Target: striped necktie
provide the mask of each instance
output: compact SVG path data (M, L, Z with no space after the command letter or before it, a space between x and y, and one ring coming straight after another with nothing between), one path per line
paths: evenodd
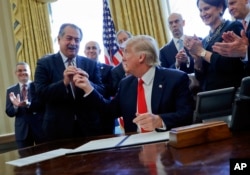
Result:
M70 86L73 97L75 100L75 86L72 81L71 83L70 81ZM74 60L69 58L67 59L68 65L69 66L74 66Z
M242 20L242 24L245 32L247 31L247 21L246 20Z
M26 100L27 98L27 94L28 96L27 91L27 86L28 85L24 84L23 83L21 93L22 96L22 100Z

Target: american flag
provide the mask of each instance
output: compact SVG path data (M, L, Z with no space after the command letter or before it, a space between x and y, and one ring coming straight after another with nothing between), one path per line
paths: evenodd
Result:
M103 37L104 51L105 63L111 65L115 65L119 64L122 60L122 54L116 42L116 33L113 20L112 19L110 11L107 0L103 0Z

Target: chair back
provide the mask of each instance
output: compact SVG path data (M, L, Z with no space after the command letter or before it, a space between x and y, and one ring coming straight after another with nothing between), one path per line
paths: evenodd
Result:
M246 130L250 130L250 76L242 79L241 84L239 91L239 94L236 96L233 107L232 117L230 125L231 130L233 131Z
M197 123L211 120L215 121L218 120L222 120L228 123L231 118L232 113L232 109L235 96L235 89L234 87L230 87L228 88L218 89L209 91L201 92L197 93L196 108L194 112L194 123Z

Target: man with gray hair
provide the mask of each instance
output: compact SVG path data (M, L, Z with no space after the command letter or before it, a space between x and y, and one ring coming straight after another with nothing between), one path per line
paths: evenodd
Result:
M88 104L81 97L85 95L84 91L76 87L72 80L74 74L81 74L88 77L92 84L99 92L103 93L103 86L101 82L100 73L97 63L85 57L79 56L78 53L81 41L83 36L82 31L76 24L66 23L61 25L58 35L58 39L59 49L58 53L47 55L37 61L37 65L35 73L35 83L36 89L40 97L43 98L46 104L43 127L48 140L57 140L61 139L81 137L97 135L101 134L100 129L100 121L99 114L95 111L95 107Z
M44 109L44 104L37 96L34 84L30 79L30 66L25 62L20 62L16 64L15 73L18 80L18 83L8 88L6 94L6 108L5 113L10 117L15 117L15 137L18 148L22 148L36 145L41 143L45 141L45 137L42 128Z
M124 68L130 75L121 80L116 96L111 100L107 100L93 88L87 77L78 74L73 77L73 80L76 86L84 90L87 96L83 97L91 104L96 106L96 109L102 112L108 113L110 117L123 116L125 132L141 132L157 130L168 130L175 127L191 124L192 122L193 108L193 102L189 88L189 79L186 73L172 69L167 69L159 67L159 49L155 39L147 35L139 35L128 39L125 45L123 59Z
M227 0L228 4L229 13L237 20L241 20L244 28L245 29L241 31L241 37L240 37L233 32L231 31L223 33L222 37L224 42L217 42L212 46L213 50L221 55L226 56L238 57L242 57L242 60L245 64L245 70L246 76L250 76L250 63L249 59L250 49L249 43L250 35L250 1L248 0Z

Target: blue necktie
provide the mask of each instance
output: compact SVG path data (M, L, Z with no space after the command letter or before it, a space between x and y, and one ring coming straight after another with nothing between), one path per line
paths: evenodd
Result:
M179 45L178 50L179 51L184 48L183 44L183 40L181 39L179 39L178 42Z

